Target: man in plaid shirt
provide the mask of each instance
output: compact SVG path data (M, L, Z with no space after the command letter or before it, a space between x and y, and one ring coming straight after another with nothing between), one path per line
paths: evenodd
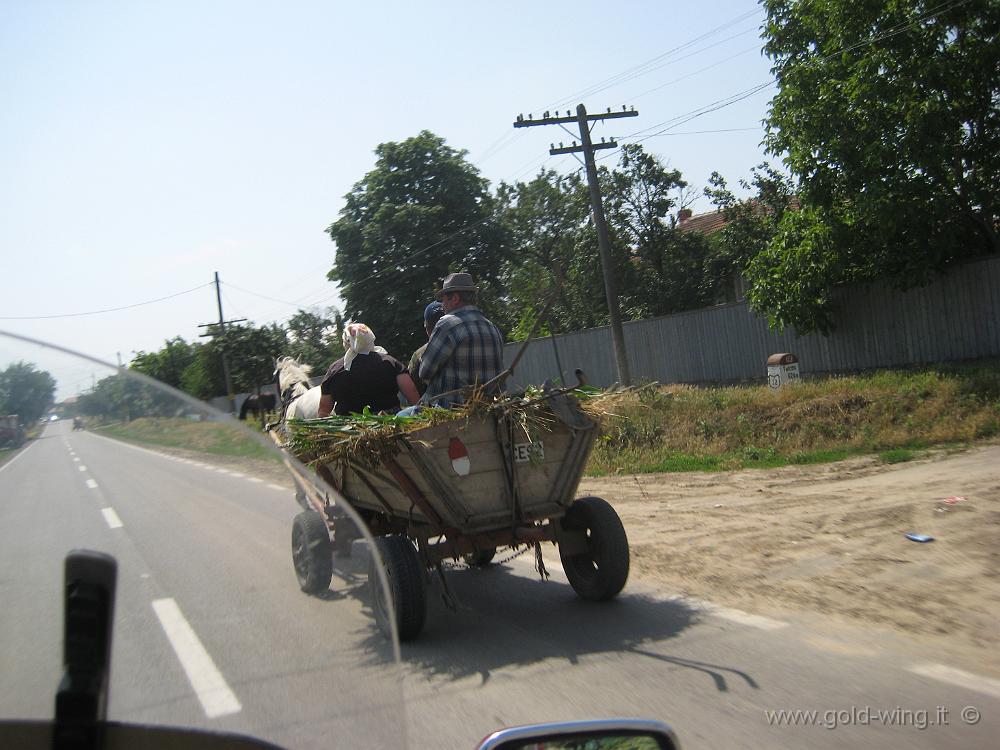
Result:
M453 273L445 278L441 289L436 295L444 307L444 313L432 332L419 369L419 376L428 386L420 402L447 407L465 402L468 393L452 392L469 386L482 385L496 377L503 369L503 337L499 329L475 306L477 287L468 273Z

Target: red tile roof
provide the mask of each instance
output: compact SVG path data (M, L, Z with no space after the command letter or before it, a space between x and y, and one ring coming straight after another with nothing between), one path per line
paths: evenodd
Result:
M678 230L682 232L699 232L706 235L711 234L723 228L727 224L724 214L720 209L716 211L695 215L681 222L677 225Z

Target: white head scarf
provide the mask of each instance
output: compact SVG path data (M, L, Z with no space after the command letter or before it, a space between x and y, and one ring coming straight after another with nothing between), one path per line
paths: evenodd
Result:
M365 355L374 351L381 354L387 354L385 348L374 346L375 336L371 329L363 323L348 322L343 331L342 342L345 350L344 361L344 370L350 371L353 360L359 355Z

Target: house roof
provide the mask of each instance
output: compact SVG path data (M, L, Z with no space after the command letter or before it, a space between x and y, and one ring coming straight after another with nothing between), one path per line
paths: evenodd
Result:
M697 232L708 235L720 230L725 226L727 222L721 209L710 212L691 216L688 218L680 221L677 226L678 230L682 232Z

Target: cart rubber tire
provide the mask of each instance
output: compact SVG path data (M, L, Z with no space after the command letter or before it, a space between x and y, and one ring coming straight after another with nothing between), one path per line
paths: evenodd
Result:
M325 519L316 511L310 510L298 513L293 522L291 539L293 563L300 588L308 594L321 594L329 589L333 571L332 554L332 547Z
M421 633L426 617L427 605L424 572L416 549L407 537L394 535L377 537L375 541L382 559L392 602L391 611L395 613L395 618L400 641L412 640ZM372 607L378 627L386 637L391 638L390 610L386 605L377 574L377 557L371 554L369 564L369 583L372 599Z
M466 565L473 567L488 567L496 555L496 548L490 548L484 549L474 553L466 553L462 558Z
M584 600L603 601L615 597L623 588L628 578L630 559L627 536L618 514L610 504L598 497L585 497L574 501L563 518L562 525L566 530L588 531L588 552L565 556L560 546L560 558L568 580L575 592Z

